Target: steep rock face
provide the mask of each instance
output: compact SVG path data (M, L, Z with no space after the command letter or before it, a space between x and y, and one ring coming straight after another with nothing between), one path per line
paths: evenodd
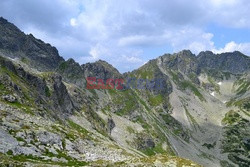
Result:
M46 96L46 92L47 86L45 80L31 74L25 71L22 67L19 67L15 70L17 71L17 75L23 78L28 82L29 82L30 85L34 86L39 93L40 95L45 96Z
M73 103L69 95L65 85L64 85L62 81L62 77L56 75L52 77L53 81L53 87L54 91L52 97L54 102L54 106L55 108L63 113L68 114L72 114L74 109Z
M125 73L123 76L126 78L132 78L134 77L138 80L135 82L130 82L131 86L135 85L137 88L148 91L154 94L154 95L161 94L169 95L172 91L172 86L169 80L168 76L164 75L159 68L157 64L157 59L153 59L155 60L151 60L140 68L128 73ZM159 81L159 82L146 83L145 81L141 83L140 84L139 79L143 79L148 81L147 82L149 82L154 81L155 79Z
M0 67L4 72L3 77L0 81L2 84L10 85L15 93L19 97L17 102L20 103L31 100L34 101L34 104L44 109L57 111L63 114L72 114L73 110L74 110L73 103L69 94L62 80L61 76L56 75L52 75L50 80L52 87L51 91L44 78L41 78L25 71L22 67L14 65L12 62L0 56ZM22 105L32 105L27 102L27 104ZM51 101L52 105L48 102Z
M12 79L18 77L18 79L20 78L24 83L30 85L30 87L35 88L33 89L37 92L36 96L35 101L44 101L44 99L46 96L46 88L47 88L45 80L44 80L25 71L22 67L14 65L11 61L4 59L6 58L0 57L0 67L7 73L5 81L9 80L10 81L10 85L13 86L14 90L21 94L20 95L24 94L21 92L25 90L22 90L22 88L21 83L16 81L16 84ZM34 91L33 93L35 93ZM21 85L18 85L19 84Z
M64 61L64 59L63 58L59 56L57 49L49 44L47 44L40 40L35 38L33 35L26 35L22 32L14 25L6 20L4 18L0 17L0 52L1 54L7 57L14 58L18 58L22 61L30 65L30 66L42 71L50 71L55 69L60 63Z
M215 54L210 51L205 51L207 52L201 52L197 57L199 63L199 67L202 68L207 68L219 70L227 72L236 73L241 73L245 72L250 71L250 58L242 53L237 51L233 52L219 54Z

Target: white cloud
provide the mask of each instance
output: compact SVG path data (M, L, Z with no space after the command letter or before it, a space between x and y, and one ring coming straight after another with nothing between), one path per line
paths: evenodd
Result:
M109 55L110 55L110 54L107 48L106 48L100 44L98 44L96 45L90 49L89 53L91 56L92 61L98 60L101 56L103 57Z
M228 52L239 51L246 54L246 55L250 56L250 43L240 43L238 44L233 41L232 41L228 43L227 43L224 48L217 49L213 49L213 52L218 53Z
M133 36L128 36L120 38L118 41L118 46L146 46L162 44L164 42L164 38L161 36L154 36L138 35L131 35Z
M250 1L246 0L210 0L210 3L207 4L210 6L210 18L208 21L212 22L211 21L215 22L221 25L221 26L237 28L250 28L250 11L249 13L250 5Z
M75 18L71 18L70 21L70 25L74 27L77 26L77 23Z
M178 30L176 30L166 31L164 36L173 49L173 51L177 52L184 49L189 49L193 52L197 54L201 51L208 50L212 50L210 49L214 48L214 43L212 42L213 34L209 33L207 33L199 29L192 27L185 27L185 28Z
M132 63L142 63L143 62L140 58L133 56L129 56L123 55L122 58L126 61Z

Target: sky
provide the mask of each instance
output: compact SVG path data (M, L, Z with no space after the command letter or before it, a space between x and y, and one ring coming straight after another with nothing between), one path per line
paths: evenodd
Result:
M53 45L59 50L59 54L66 59L72 58L81 64L96 61L100 59L104 60L111 64L121 72L125 72L133 70L145 64L148 60L156 58L166 53L173 53L178 52L184 49L189 49L196 55L201 51L210 50L216 53L229 52L237 50L247 55L250 55L250 0L52 0L0 0L0 15L16 25L24 32L28 34L32 33L35 37Z

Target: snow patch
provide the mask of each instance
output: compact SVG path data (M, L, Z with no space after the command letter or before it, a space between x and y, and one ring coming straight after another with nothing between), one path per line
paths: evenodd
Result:
M213 96L215 96L215 92L213 92L209 93Z
M222 85L222 82L219 82L216 84L221 85Z

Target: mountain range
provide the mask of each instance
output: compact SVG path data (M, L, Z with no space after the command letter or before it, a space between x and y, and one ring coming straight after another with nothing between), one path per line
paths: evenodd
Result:
M210 51L205 51L195 55L190 50L185 50L172 54L165 54L149 61L138 69L122 74L110 64L102 60L81 65L72 59L65 60L59 54L56 48L36 38L31 34L27 35L14 25L0 16L0 166L158 166L179 166L232 167L236 166L245 167L250 167L250 58L239 51L217 54ZM140 83L145 89L134 88L130 89L86 89L87 77L94 77L106 81L110 79L122 79L126 84L130 78L150 80L157 78L162 80L163 89L148 89L145 82Z

